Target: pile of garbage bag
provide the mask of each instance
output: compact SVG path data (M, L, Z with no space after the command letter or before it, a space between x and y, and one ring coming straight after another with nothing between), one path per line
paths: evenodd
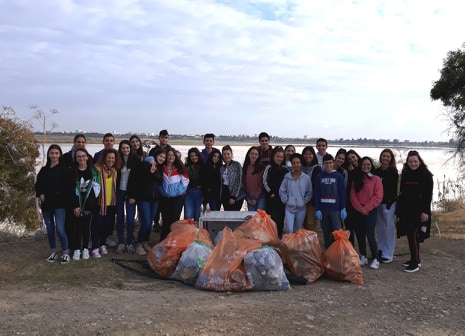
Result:
M323 255L317 233L303 229L295 233L286 234L279 240L275 223L265 211L258 210L256 215L247 220L233 231L227 226L217 234L214 246L207 230L200 228L191 220L178 221L172 224L170 233L165 240L154 246L148 255L148 262L154 272L164 277L178 280L204 290L236 292L253 290L258 291L278 291L291 289L290 283L284 267L285 264L292 275L310 284L326 273L328 278L340 281L348 281L355 284L363 284L363 275L358 255L348 239L349 232L342 230L334 231L333 235L336 240Z

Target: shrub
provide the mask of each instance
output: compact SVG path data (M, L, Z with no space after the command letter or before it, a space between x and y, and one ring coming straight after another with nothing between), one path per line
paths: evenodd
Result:
M31 126L28 122L19 120L12 108L3 106L0 112L0 221L9 221L20 225L24 225L30 230L36 229L39 224L36 209L34 186L35 169L36 161L39 155L38 146L31 128Z
M448 179L444 176L444 181L437 181L438 187L438 200L433 203L437 209L443 212L451 212L465 206L465 188L463 184L463 178L457 176L456 180Z

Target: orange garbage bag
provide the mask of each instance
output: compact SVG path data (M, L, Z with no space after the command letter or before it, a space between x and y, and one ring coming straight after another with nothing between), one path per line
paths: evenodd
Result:
M332 233L335 240L326 251L324 255L324 265L328 278L340 281L348 281L352 283L361 285L364 283L362 270L358 253L355 250L353 246L349 241L350 231L341 229L334 231Z
M286 234L283 237L280 244L280 249L283 257L289 267L292 274L305 278L309 284L315 281L324 273L323 260L323 255L317 233L301 228L296 233Z
M211 248L214 248L208 232L209 231L197 227L192 219L182 220L174 222L171 226L171 231L163 241L154 246L148 254L147 258L149 265L154 272L164 277L170 277L175 270L182 253L193 241L202 243Z
M220 242L215 247L200 273L195 286L196 288L217 291L244 291L252 289L252 285L248 281L244 271L243 262L244 256L251 251L261 247L263 244L250 239L246 239L235 236L229 227L225 227L222 232L223 236Z
M277 231L277 225L265 211L258 209L257 214L243 223L233 231L235 235L241 238L249 238L270 246L279 246L279 239Z

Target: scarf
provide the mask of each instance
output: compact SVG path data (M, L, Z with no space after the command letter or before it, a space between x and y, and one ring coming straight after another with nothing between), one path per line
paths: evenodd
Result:
M75 154L76 150L77 150L75 146L73 145L71 149L71 156L73 163L75 159Z
M117 175L116 171L114 167L108 167L104 164L103 167L100 167L100 175L102 187L101 189L100 208L100 213L102 216L106 216L107 206L107 199L111 196L111 204L112 206L116 204L116 183ZM107 195L107 184L112 182L112 195ZM111 179L111 181L108 180Z

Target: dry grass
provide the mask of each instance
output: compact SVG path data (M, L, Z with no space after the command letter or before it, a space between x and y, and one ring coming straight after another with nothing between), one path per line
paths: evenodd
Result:
M44 235L30 236L23 236L23 238L15 238L11 235L4 236L8 241L3 240L0 244L0 257L3 261L0 265L0 287L4 285L24 285L34 287L38 286L53 287L68 286L77 288L85 286L123 289L129 282L135 285L140 282L145 282L146 278L142 277L111 262L111 258L119 258L131 260L146 260L144 256L131 255L127 254L117 255L112 248L109 254L99 259L80 260L79 262L73 261L66 265L61 265L58 261L51 263L44 261L49 253L47 240ZM448 213L437 212L433 213L431 235L441 239L443 244L447 244L447 239L465 239L465 208L460 208ZM159 234L152 233L151 246L155 245L158 240ZM405 243L402 239L397 244Z
M431 233L436 236L453 239L465 239L465 207L458 207L454 210L449 212L433 212Z

